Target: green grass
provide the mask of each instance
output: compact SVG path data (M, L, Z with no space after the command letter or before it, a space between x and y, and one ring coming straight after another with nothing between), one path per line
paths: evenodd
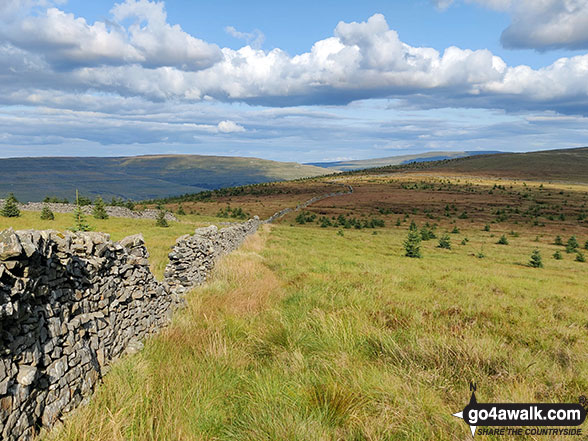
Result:
M88 405L78 410L65 426L44 437L49 440L458 440L467 439L470 428L450 414L462 410L469 398L468 382L477 382L480 402L573 402L588 391L588 308L587 297L588 267L566 255L560 262L549 257L557 248L549 237L539 242L525 235L509 238L510 246L501 246L477 224L457 235L453 250L438 249L435 241L423 242L423 260L403 257L404 228L387 228L374 237L370 231L347 230L342 238L331 228L279 226L250 238L245 247L222 260L209 284L190 293L187 308L177 313L173 325L147 343L143 352L117 362ZM545 267L537 270L526 265L535 247L542 251ZM464 235L470 239L466 246L457 245ZM483 247L484 259L475 258ZM510 439L488 436L487 440Z
M179 222L169 222L169 228L155 227L155 220L145 219L116 218L112 217L106 220L95 219L91 216L85 216L93 231L104 232L110 234L112 240L116 241L133 234L142 233L148 250L150 254L150 268L158 279L162 280L165 267L168 261L168 253L178 237L185 234L191 234L196 227L222 222L227 220L208 216L187 215L180 217ZM11 218L0 217L0 231L10 227L16 230L33 229L43 230L48 229L63 231L70 229L74 224L72 213L54 213L55 221L41 220L39 212L21 211L21 217Z
M552 180L570 182L588 183L588 174L586 166L588 159L588 147L541 151L525 153L512 153L484 156L473 156L439 164L432 164L432 168L438 170L448 170L460 172L479 173L486 175L516 177L543 181Z

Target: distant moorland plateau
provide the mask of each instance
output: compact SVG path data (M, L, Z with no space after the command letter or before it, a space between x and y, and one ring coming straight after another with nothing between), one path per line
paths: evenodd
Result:
M225 187L318 176L327 173L326 169L290 162L280 162L254 158L189 155L154 155L131 157L52 157L0 159L0 196L12 191L20 201L39 201L48 195L71 200L77 188L82 194L92 197L101 196L106 199L121 197L125 199L141 200L197 192Z
M429 152L417 155L408 155L362 160L301 164L294 162L281 162L255 158L193 155L158 155L127 157L49 157L0 159L0 198L11 192L21 201L39 201L48 196L73 200L76 188L83 195L93 198L100 196L106 199L117 198L140 200L163 198L222 188L270 182L291 180L365 169L377 174L380 169L428 170L446 173L530 179L546 179L584 183L588 182L588 171L585 166L588 160L588 147L524 153L503 153L491 151L477 152Z

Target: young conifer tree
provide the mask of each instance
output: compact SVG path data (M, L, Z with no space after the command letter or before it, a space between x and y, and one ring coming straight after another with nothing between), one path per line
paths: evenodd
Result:
M0 210L0 215L7 217L20 217L20 211L17 204L18 202L13 193L10 193L3 206Z
M444 234L439 240L438 247L437 245L438 248L447 249L451 249L451 240L449 235L448 234Z
M45 220L54 220L54 215L48 205L44 205L40 215L40 219Z
M560 251L558 250L553 254L553 258L557 260L562 260L563 258Z
M529 266L533 267L534 268L542 268L543 266L542 259L540 253L538 249L535 249L532 254L530 259Z
M568 240L566 246L566 251L567 253L571 253L575 252L578 247L579 249L579 244L575 236L571 236Z
M420 247L421 241L421 236L417 230L409 230L408 236L404 243L405 253L405 257L416 258L422 258L422 255Z
M558 235L555 237L554 244L556 245L563 246L563 242L561 237L562 236Z
M497 244L504 245L508 245L509 243L507 238L506 235L503 234L498 241Z
M169 227L169 225L165 217L166 213L166 211L162 209L163 210L159 210L156 220L156 226L166 228L164 227Z
M73 215L74 219L74 226L72 227L72 231L90 231L91 228L86 221L85 216L79 201L79 195L76 189L76 205L74 209Z
M108 215L106 211L105 203L101 197L97 197L94 202L93 214L94 218L99 219L108 219Z

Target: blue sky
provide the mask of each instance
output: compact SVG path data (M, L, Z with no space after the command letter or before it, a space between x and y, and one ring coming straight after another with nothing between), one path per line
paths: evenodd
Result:
M31 156L104 156L170 153L235 155L304 162L388 156L436 150L488 150L523 151L588 145L588 0L511 0L321 1L273 2L201 1L176 0L164 2L144 0L96 1L6 0L0 7L0 157Z

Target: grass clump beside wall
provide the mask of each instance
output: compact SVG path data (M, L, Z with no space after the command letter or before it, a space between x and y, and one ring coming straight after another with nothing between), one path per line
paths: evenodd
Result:
M403 245L407 231L388 229L375 236L364 230L350 230L340 237L329 229L279 226L249 238L243 248L221 261L209 283L190 293L187 308L177 314L173 324L159 336L148 341L143 352L117 363L88 406L83 408L62 428L45 437L49 440L405 440L454 440L469 437L469 427L450 415L463 409L469 398L469 381L477 382L480 402L573 402L588 389L588 345L585 326L587 314L585 267L571 260L551 261L541 272L527 266L530 253L537 246L532 237L517 237L517 246L506 247L488 241L477 225L467 232L469 242L449 253L428 242L424 259L405 259ZM475 254L485 243L486 259L476 259ZM553 251L556 246L540 245Z

